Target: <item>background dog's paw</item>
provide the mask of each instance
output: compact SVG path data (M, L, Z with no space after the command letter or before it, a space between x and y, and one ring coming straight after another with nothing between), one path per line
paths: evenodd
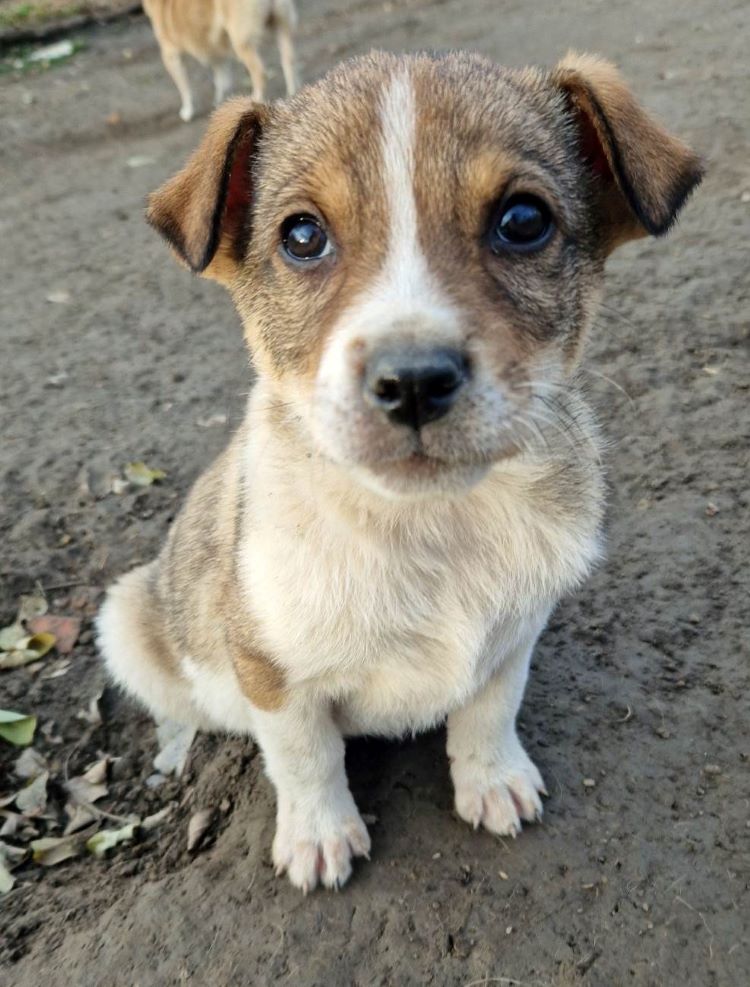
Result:
M519 743L511 758L506 756L498 763L486 763L455 760L451 768L455 791L455 807L459 816L476 828L481 825L494 834L516 836L521 829L522 821L532 822L541 818L543 811L540 795L547 794L541 774Z
M319 883L328 888L337 889L343 886L351 875L353 857L369 857L371 843L369 833L350 795L343 811L337 812L333 806L320 807L319 811L311 811L309 807L296 811L294 807L279 809L272 856L278 875L286 873L294 886L300 888L305 894L314 889Z

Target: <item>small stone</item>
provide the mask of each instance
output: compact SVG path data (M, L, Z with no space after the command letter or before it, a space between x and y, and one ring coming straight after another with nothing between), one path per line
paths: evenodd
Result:
M722 770L719 765L713 764L707 764L703 769L703 774L710 776L718 776L722 774Z
M594 778L587 777L582 780L583 787L590 789L596 788L596 782Z
M506 935L508 935L512 934L513 930L513 927L511 926L507 926L505 930Z
M720 508L714 503L709 501L706 506L705 513L707 517L714 517L720 512Z
M440 852L438 851L432 854L432 859L435 860L439 860L442 856Z
M502 870L499 871L499 876L502 880L507 881L509 878L507 873Z

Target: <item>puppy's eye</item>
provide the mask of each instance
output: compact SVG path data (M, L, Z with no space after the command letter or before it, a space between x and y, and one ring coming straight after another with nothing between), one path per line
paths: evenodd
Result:
M531 252L542 248L549 240L555 227L550 210L544 201L534 195L523 193L513 195L503 203L493 219L489 234L489 247L496 254L509 251L522 252Z
M320 259L331 252L331 245L327 235L319 221L310 215L295 215L288 217L281 225L281 238L283 249L288 256L297 261L310 261Z

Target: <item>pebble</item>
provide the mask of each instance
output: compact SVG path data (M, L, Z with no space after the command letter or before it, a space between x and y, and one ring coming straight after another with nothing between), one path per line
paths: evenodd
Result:
M595 779L591 778L584 778L582 782L583 786L590 789L596 787L596 783Z

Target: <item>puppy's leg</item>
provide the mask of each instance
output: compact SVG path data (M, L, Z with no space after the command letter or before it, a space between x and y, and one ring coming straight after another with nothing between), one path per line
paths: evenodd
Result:
M231 64L227 59L213 64L214 91L215 92L214 101L215 105L218 106L224 101L231 91L232 87L232 71Z
M344 766L344 741L326 706L311 700L297 700L279 712L253 711L253 731L263 751L267 771L277 791L277 828L273 846L273 860L279 874L286 871L292 883L307 893L320 882L331 889L341 887L352 873L351 857L369 855L370 838L349 789Z
M253 100L263 101L265 82L265 71L264 66L253 41L231 37L232 45L239 60L243 62L251 78L252 88L251 96Z
M448 747L457 813L476 828L481 824L495 834L515 836L521 830L521 820L532 821L542 816L541 794L547 794L541 775L523 748L516 733L515 719L523 697L532 651L541 627L537 624L533 632L506 657L495 675L473 701L448 717Z
M291 97L296 91L298 84L295 62L295 56L291 30L290 26L284 22L280 22L277 28L277 42L282 70L284 76L287 93Z
M181 100L180 118L185 122L192 120L194 115L193 99L188 76L180 53L177 49L163 46L161 50L162 58L165 67L177 87Z

